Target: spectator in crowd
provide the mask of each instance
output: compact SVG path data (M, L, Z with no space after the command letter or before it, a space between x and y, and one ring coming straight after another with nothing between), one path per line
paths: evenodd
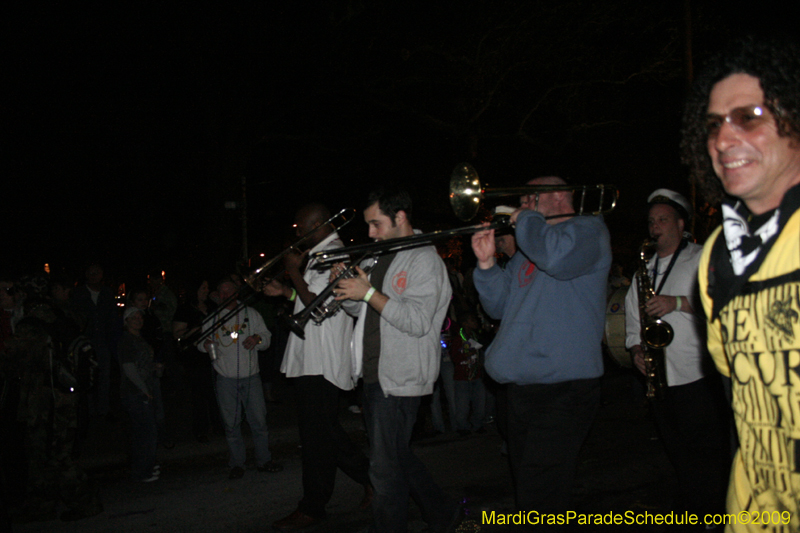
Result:
M119 343L118 350L121 372L120 392L123 406L130 415L130 437L131 477L134 481L149 482L159 480L160 468L156 463L157 433L156 408L154 392L156 377L154 350L142 335L145 322L144 312L137 307L133 306L126 309L123 319L125 329Z
M456 324L451 335L451 347L450 354L454 367L454 386L456 410L455 415L457 433L462 436L466 436L473 432L485 432L483 425L485 410L486 395L483 380L483 358L482 351L483 345L479 342L477 333L480 327L476 313L471 312L463 312L460 324Z
M110 417L110 397L112 356L111 347L114 323L118 318L113 294L110 288L103 284L104 270L99 264L93 263L85 271L86 283L77 287L73 292L72 296L75 308L83 320L84 332L91 340L96 353L98 366L96 386L90 396L89 408L91 414L99 416Z
M199 351L193 339L199 335L204 321L214 312L216 306L209 298L210 289L207 279L191 284L186 304L179 306L174 316L172 333L175 339L181 339L178 358L184 368L187 381L191 392L192 428L193 435L198 442L207 443L212 430L217 430L221 435L224 431L214 390L214 371L208 354Z
M172 346L171 339L168 339L162 327L161 321L149 304L153 303L148 295L148 290L139 289L129 292L129 307L135 307L142 311L144 322L140 335L144 338L153 350L155 365L155 379L153 385L153 401L155 406L158 431L158 441L165 449L172 449L175 445L166 424L165 410L161 384L168 353L171 351Z
M210 354L216 374L215 381L217 396L230 453L229 468L229 479L241 479L245 472L246 449L241 429L242 418L245 413L255 444L256 465L259 472L280 472L284 467L273 460L269 447L269 437L266 419L266 406L260 377L257 350L269 347L271 335L258 312L247 306L240 306L236 296L239 290L233 281L225 279L218 286L219 296L223 302L228 301L227 306L214 313L214 318L203 327L204 333L213 327L213 332L197 347L203 352ZM233 313L220 324L213 323L224 318L229 313Z

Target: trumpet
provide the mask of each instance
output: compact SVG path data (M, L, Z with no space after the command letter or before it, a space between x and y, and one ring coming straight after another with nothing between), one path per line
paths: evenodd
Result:
M463 220L469 220L474 218L484 198L490 196L519 196L527 194L540 195L548 192L565 191L579 192L578 205L574 212L547 216L547 219L575 216L589 216L607 214L615 209L619 193L617 188L611 184L589 185L529 185L496 189L488 189L482 186L475 170L469 163L462 163L456 167L451 175L450 186L450 203L457 217ZM389 253L431 244L437 241L461 235L469 235L485 230L498 230L510 227L508 220L494 220L490 225L481 224L459 228L384 240L343 249L316 252L311 257L321 263L341 261L353 255L372 253ZM589 210L586 206L586 197L589 191L599 191L599 202L597 209Z
M268 275L278 262L290 252L301 252L300 245L308 241L311 237L320 227L330 224L334 231L338 231L355 219L356 208L344 208L320 225L306 233L286 249L243 277L245 283L236 294L219 304L219 309L225 309L233 300L240 299L239 305L221 316L217 314L211 314L196 328L192 329L189 334L177 339L179 348L184 349L191 345L195 345L202 341L209 336L227 321L259 296L264 280L275 278L277 274ZM214 319L214 323L209 324Z
M286 323L293 333L305 340L305 327L310 319L317 325L321 325L323 321L337 314L341 307L343 301L332 298L333 292L340 280L357 277L358 273L355 267L370 259L370 263L361 268L366 273L371 272L377 261L374 254L365 254L358 260L354 262L340 273L336 277L303 311L285 318Z

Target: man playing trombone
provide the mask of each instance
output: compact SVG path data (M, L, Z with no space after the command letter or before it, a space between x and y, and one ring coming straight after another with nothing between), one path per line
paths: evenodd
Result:
M273 524L273 528L282 531L293 531L314 525L325 518L325 507L333 493L337 467L354 480L364 486L367 494L361 504L364 509L369 505L371 494L368 475L368 460L360 448L355 445L341 426L338 419L339 396L340 390L351 390L355 385L352 375L351 344L353 320L344 313L339 313L318 324L308 321L304 329L304 340L297 335L290 335L281 368L288 378L293 378L297 393L299 433L302 448L303 496L296 511ZM294 315L300 313L328 285L329 271L316 268L313 258L303 269L303 260L307 254L289 253L283 259L292 287L274 280L263 289L267 296L283 296L294 302ZM312 203L301 208L296 214L295 225L298 236L307 235L306 242L310 248L309 253L342 248L343 244L338 234L328 222L331 213L322 204Z
M364 377L364 412L370 444L370 478L374 488L372 533L407 532L408 497L413 494L432 532L451 531L460 516L460 506L447 498L423 464L410 450L410 439L421 397L432 393L440 365L440 332L452 293L444 263L431 245L380 255L369 276L358 267L358 277L339 280L336 291L336 300L347 300L345 307L359 316L353 345L356 373ZM379 241L413 235L411 198L404 190L383 189L370 194L364 215L370 238Z
M600 394L599 378L603 372L601 342L604 326L606 282L611 263L609 232L600 216L574 216L572 192L564 191L530 193L521 197L521 207L511 214L518 250L503 270L496 265L494 230L481 231L472 237L472 247L479 263L473 277L483 307L492 318L501 320L500 329L486 353L485 369L496 382L508 384L508 451L514 478L517 510L559 514L568 510L578 454L599 406ZM565 185L561 178L549 177L531 180L530 185Z

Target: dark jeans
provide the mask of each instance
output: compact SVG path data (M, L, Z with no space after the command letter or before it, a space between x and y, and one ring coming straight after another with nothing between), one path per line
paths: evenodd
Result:
M508 413L508 451L515 483L515 491L517 510L526 512L532 510L549 513L559 513L568 511L579 451L588 433L599 406L600 396L600 383L599 379L577 380L553 384L507 385Z
M339 422L339 400L341 390L320 375L298 377L293 379L298 395L298 413L300 441L302 446L303 488L303 497L298 506L299 511L316 518L325 518L325 507L333 493L337 468L361 485L367 485L369 481L368 472L369 462L363 451L351 441Z
M410 447L410 441L421 397L407 397L385 396L379 383L368 384L364 383L364 415L370 443L370 465L369 476L374 488L374 498L372 503L373 523L370 529L371 533L407 532L408 499L410 495L420 508L422 517L429 525L431 531L443 531L454 514L456 503L448 498L435 482L425 466L413 453Z
M147 479L152 476L156 460L157 436L156 414L154 402L142 394L121 397L123 406L130 416L131 460L131 478L136 481Z

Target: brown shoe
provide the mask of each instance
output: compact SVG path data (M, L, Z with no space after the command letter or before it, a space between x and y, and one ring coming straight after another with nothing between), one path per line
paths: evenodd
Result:
M365 484L364 487L364 495L359 505L359 510L365 510L369 508L372 502L374 494L373 488L371 484Z
M322 520L309 516L297 510L286 517L273 523L272 527L277 530L282 531L294 531L299 530L318 524Z

